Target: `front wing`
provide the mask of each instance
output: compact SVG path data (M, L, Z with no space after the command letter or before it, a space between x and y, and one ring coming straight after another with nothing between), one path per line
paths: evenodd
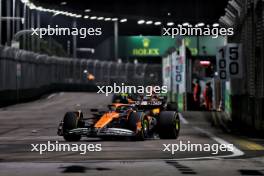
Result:
M67 134L73 134L85 136L90 137L102 137L107 136L112 137L110 136L116 137L120 137L124 136L125 137L131 137L136 136L136 133L133 131L127 129L119 128L102 128L98 129L89 127L84 127L86 128L79 128L73 129L68 131ZM58 135L62 136L65 135L63 131L59 129L58 130Z

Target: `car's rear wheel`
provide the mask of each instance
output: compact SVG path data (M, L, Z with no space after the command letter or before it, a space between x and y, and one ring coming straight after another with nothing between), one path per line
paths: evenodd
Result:
M81 119L78 119L77 113L73 112L67 112L64 117L63 122L63 134L64 132L63 136L66 141L79 141L81 139L81 135L73 134L71 134L67 133L71 130L79 127L81 123Z
M180 127L180 121L178 113L174 111L162 111L160 114L158 121L158 129L159 137L162 139L177 139L179 135Z
M129 117L128 120L128 125L129 129L137 133L134 139L139 140L144 140L148 137L149 131L149 122L145 116L145 113L143 112L132 112ZM139 131L138 128L138 123L141 123L141 128Z

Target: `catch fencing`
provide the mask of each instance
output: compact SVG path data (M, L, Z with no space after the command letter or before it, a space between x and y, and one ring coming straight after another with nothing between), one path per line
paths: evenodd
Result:
M161 65L157 64L146 64L136 63L138 64L130 63L123 63L111 61L104 61L92 59L80 59L64 58L39 54L23 50L7 47L0 47L0 92L13 91L34 90L41 89L44 87L48 90L51 85L61 85L66 86L79 85L75 87L83 85L87 86L104 85L111 85L115 83L119 84L124 83L127 85L159 85L162 83L161 78ZM87 79L87 74L92 74L95 78L92 82Z

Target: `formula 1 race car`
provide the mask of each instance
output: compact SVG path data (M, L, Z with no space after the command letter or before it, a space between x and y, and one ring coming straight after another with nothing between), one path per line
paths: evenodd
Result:
M136 101L131 104L115 103L108 105L108 110L101 111L97 109L91 109L93 117L89 118L84 118L83 114L80 110L75 112L67 112L64 117L64 118L60 123L58 129L58 135L63 136L66 141L79 141L82 136L93 137L99 137L103 139L111 137L129 137L133 138L137 140L142 140L153 137L157 135L162 139L177 139L180 129L180 124L179 113L175 111L166 111L166 104L160 97L155 99L151 99Z

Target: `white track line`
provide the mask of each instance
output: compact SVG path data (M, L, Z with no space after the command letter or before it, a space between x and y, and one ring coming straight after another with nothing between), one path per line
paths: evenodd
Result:
M47 97L48 100L54 97L55 95L56 97L56 93L54 93L50 95Z
M203 157L188 158L178 159L170 159L173 160L190 160L207 159L216 159L225 158L236 157L244 155L244 152L240 150L237 148L232 144L233 146L233 150L232 153L234 154L228 155L215 156ZM222 144L226 145L226 146L231 144L223 139L222 139L207 131L198 127L194 127L194 129L206 135L213 140L220 144ZM189 123L179 112L179 115L180 119L183 124L189 124Z
M194 127L196 130L207 135L209 137L220 144L227 145L225 146L229 145L233 145L233 149L232 153L234 154L229 155L225 155L213 157L214 158L225 158L236 157L244 155L244 152L235 147L234 145L228 142L223 139L222 139L207 131L198 127Z
M189 122L185 119L181 113L177 113L179 114L180 121L184 124L189 124Z

